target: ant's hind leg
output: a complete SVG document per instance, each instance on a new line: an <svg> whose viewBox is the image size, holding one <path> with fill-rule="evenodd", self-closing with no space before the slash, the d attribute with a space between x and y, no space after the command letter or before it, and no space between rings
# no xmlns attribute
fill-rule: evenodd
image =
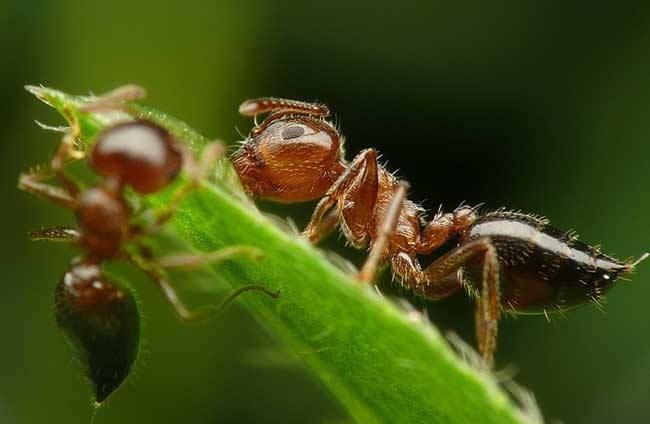
<svg viewBox="0 0 650 424"><path fill-rule="evenodd" d="M50 227L35 231L31 231L29 234L30 239L34 241L38 241L42 240L58 242L75 242L79 240L80 235L78 230L74 228L66 227Z"/></svg>
<svg viewBox="0 0 650 424"><path fill-rule="evenodd" d="M130 255L130 261L147 274L156 284L163 295L173 308L181 320L188 322L204 320L213 317L221 312L240 295L248 291L257 291L274 299L279 296L279 292L273 292L260 285L249 285L241 287L216 304L202 306L192 310L181 301L175 290L166 279L160 270L162 268L185 267L195 267L228 259L240 255L245 255L257 258L261 257L261 252L254 247L231 247L203 254L192 254L171 256L148 262L136 256Z"/></svg>
<svg viewBox="0 0 650 424"><path fill-rule="evenodd" d="M409 254L405 252L401 252L391 258L391 266L393 271L400 279L402 284L408 287L417 293L432 301L437 301L445 298L455 293L463 287L462 283L459 277L458 273L452 273L438 281L432 282L420 283L423 277L420 265L415 254Z"/></svg>
<svg viewBox="0 0 650 424"><path fill-rule="evenodd" d="M248 291L258 291L274 299L279 296L279 292L272 292L262 286L256 285L249 285L238 288L226 297L216 304L200 306L194 309L189 309L178 297L174 289L161 274L150 270L144 270L155 282L163 295L171 305L181 320L187 322L193 322L205 320L213 317L219 314L228 306L240 295Z"/></svg>
<svg viewBox="0 0 650 424"><path fill-rule="evenodd" d="M477 338L479 350L483 357L486 364L491 368L494 366L494 354L496 350L496 345L500 307L499 266L496 250L488 240L485 245L485 253L482 280L482 285L479 298L477 300L475 311L475 318Z"/></svg>
<svg viewBox="0 0 650 424"><path fill-rule="evenodd" d="M421 294L434 299L438 299L447 292L452 293L462 286L458 282L456 286L448 279L455 274L472 259L480 259L483 265L480 293L476 301L475 320L479 351L488 367L492 368L496 348L497 328L500 309L499 270L499 264L496 250L489 238L480 238L468 242L456 248L437 259L423 271L418 271L419 266L414 266L415 258L409 258L411 265L403 258L401 254L393 258L393 265L396 272L406 277L405 283Z"/></svg>

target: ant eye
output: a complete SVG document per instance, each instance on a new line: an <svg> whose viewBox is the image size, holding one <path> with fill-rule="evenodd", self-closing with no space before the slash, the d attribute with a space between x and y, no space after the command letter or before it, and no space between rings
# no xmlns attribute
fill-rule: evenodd
<svg viewBox="0 0 650 424"><path fill-rule="evenodd" d="M302 136L305 132L305 131L304 127L300 126L291 126L286 128L282 131L281 135L284 140L288 140L296 138Z"/></svg>

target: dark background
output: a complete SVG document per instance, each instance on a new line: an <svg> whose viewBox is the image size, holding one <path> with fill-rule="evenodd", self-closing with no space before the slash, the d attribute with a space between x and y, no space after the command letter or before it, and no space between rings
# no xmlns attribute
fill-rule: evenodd
<svg viewBox="0 0 650 424"><path fill-rule="evenodd" d="M49 157L59 137L36 128L33 119L59 125L60 119L21 88L24 84L44 84L74 93L102 92L129 81L148 88L149 103L183 119L206 134L233 142L239 139L235 127L246 133L252 123L236 115L238 105L245 98L270 95L326 102L336 114L347 139L348 159L367 146L377 147L389 165L412 184L412 197L430 209L485 202L487 208L508 207L546 215L560 229L576 228L584 241L604 244L604 250L624 258L650 250L648 175L650 168L650 10L642 2L616 6L549 4L542 2L483 3L387 2L218 2L96 2L0 1L0 172L3 281L0 290L0 423L62 422L87 423L91 413L88 391L53 321L52 290L75 251L67 246L29 243L25 233L42 225L72 223L71 215L15 189L18 172ZM177 322L150 283L136 281L146 317L146 347L136 374L97 415L95 422L343 422L347 415L310 374L241 308L233 308L221 319L190 328ZM536 316L504 321L500 328L498 364L514 364L519 371L516 380L534 392L546 418L571 423L641 422L650 419L650 319L647 306L650 295L650 264L645 263L631 283L623 282L609 296L606 315L591 305L550 322ZM414 300L442 330L452 330L473 343L472 304L460 294L437 304ZM262 203L262 208L305 224L312 205L283 207ZM363 257L332 239L327 244L359 264ZM383 289L397 291L384 281Z"/></svg>

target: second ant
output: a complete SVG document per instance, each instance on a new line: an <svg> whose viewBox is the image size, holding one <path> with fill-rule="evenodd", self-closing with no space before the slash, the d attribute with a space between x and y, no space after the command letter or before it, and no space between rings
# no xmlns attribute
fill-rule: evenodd
<svg viewBox="0 0 650 424"><path fill-rule="evenodd" d="M180 300L174 288L167 280L163 270L167 268L191 267L231 258L236 255L260 256L259 250L248 247L231 247L203 254L186 254L154 259L141 242L142 237L159 230L171 217L185 196L201 185L210 167L225 151L221 142L214 142L205 146L198 161L186 147L163 127L148 120L130 120L112 125L98 134L88 156L88 165L102 178L94 187L82 189L62 172L64 165L72 158L81 157L74 144L80 133L78 120L69 112L67 117L72 127L65 135L49 166L20 176L18 187L75 212L79 228L50 228L30 233L31 239L75 242L83 253L72 261L69 268L55 289L55 303L58 323L83 366L95 390L95 402L99 404L118 388L129 375L137 357L139 337L139 315L136 304L129 289L107 279L100 268L105 261L130 261L150 277L181 319L185 321L199 320L216 314L243 292L254 290L274 298L279 295L257 285L242 286L218 303L191 310ZM133 213L125 195L127 186L140 195L156 193L169 186L182 171L190 180L175 191L167 209L163 211L146 227L132 223ZM144 95L140 87L126 86L81 107L80 112L125 108L124 100L132 100ZM43 181L54 176L59 180L60 186L47 184ZM129 245L139 250L141 254L133 254ZM39 87L27 87L38 95Z"/></svg>

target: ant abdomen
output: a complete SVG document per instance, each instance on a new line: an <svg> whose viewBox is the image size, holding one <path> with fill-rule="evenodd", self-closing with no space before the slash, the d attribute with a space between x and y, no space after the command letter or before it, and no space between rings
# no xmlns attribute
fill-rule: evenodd
<svg viewBox="0 0 650 424"><path fill-rule="evenodd" d="M122 384L129 375L137 357L140 334L139 315L137 305L131 292L126 288L109 281L102 275L99 265L91 261L82 260L73 263L68 271L55 289L55 304L56 320L75 356L93 386L96 402L100 403Z"/></svg>
<svg viewBox="0 0 650 424"><path fill-rule="evenodd" d="M460 245L479 238L489 238L497 252L499 265L499 276L502 307L507 311L518 313L543 313L547 311L566 310L580 306L592 301L597 303L620 275L630 270L631 266L620 262L602 253L596 248L579 241L575 235L569 232L562 232L551 226L547 220L525 214L509 212L494 212L478 218L465 233L461 239ZM475 287L482 279L483 259L473 259L463 269L465 280Z"/></svg>
<svg viewBox="0 0 650 424"><path fill-rule="evenodd" d="M135 191L145 194L154 193L169 184L181 170L183 162L182 152L178 149L178 143L168 131L155 123L146 120L130 121L111 126L99 134L90 155L90 165L101 175L118 179L121 184L130 185Z"/></svg>

